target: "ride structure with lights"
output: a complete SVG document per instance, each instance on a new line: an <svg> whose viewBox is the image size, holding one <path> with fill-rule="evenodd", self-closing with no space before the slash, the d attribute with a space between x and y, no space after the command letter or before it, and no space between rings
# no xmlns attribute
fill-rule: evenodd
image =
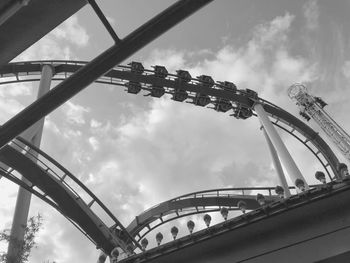
<svg viewBox="0 0 350 263"><path fill-rule="evenodd" d="M18 1L27 4L24 8L8 0L0 4L0 32L11 32L20 18L33 19L22 27L18 27L18 34L13 34L2 42L4 46L0 52L0 70L1 84L35 81L43 78L42 73L43 68L52 68L52 81L61 81L57 86L0 127L0 174L42 199L61 213L102 251L99 262L104 261L108 254L113 261L126 257L122 262L164 262L160 256L167 255L217 237L271 220L292 211L320 202L330 197L342 194L350 189L347 174L343 172L345 169L331 149L318 134L303 122L281 108L259 97L255 91L248 89L238 89L234 83L214 81L210 76L204 75L193 78L186 70L179 70L174 74L170 74L164 66L157 65L151 70L145 69L140 62L132 62L126 66L116 65L179 22L211 1L209 0L180 0L128 35L123 40L119 38L94 0L74 0L53 2L44 0ZM211 108L220 113L229 113L237 119L247 119L253 116L258 116L263 126L263 130L271 149L271 153L283 154L283 161L291 173L296 192L289 194L289 188L284 184L275 188L251 188L217 189L193 193L169 200L153 207L138 216L125 228L103 203L81 182L65 168L35 145L19 136L26 130L93 82L110 84L125 87L128 93L135 94L146 92L146 96L159 98L169 93L174 101L185 102L198 106ZM113 46L89 62L73 61L35 61L7 63L73 13L86 4L89 3L111 36L114 41ZM316 172L316 177L323 185L309 186L298 170L270 122L275 126L289 133L311 151L321 164L330 180L326 183L326 175L320 171ZM175 225L170 231L174 240L162 245L164 236L160 232L155 235L158 247L145 251L149 243L145 236L160 225L182 217L205 212L203 219L207 228L195 233L195 223L190 219L187 223L189 235L179 239L178 235L180 231ZM212 219L208 212L220 212L225 222L211 226ZM35 27L30 24L36 22L38 12L51 23L41 23ZM228 220L229 211L240 210L242 215ZM276 166L280 166L278 155L272 154ZM48 19L53 11L56 15ZM21 175L28 180L21 180ZM251 191L260 193L252 195ZM272 194L273 189L277 195Z"/></svg>
<svg viewBox="0 0 350 263"><path fill-rule="evenodd" d="M308 121L312 118L316 123L325 133L348 161L350 161L350 137L344 129L334 121L332 117L326 112L324 108L327 104L320 97L316 97L311 95L307 92L307 88L301 84L293 84L288 90L288 95L291 99L295 101L300 110L299 114Z"/></svg>
<svg viewBox="0 0 350 263"><path fill-rule="evenodd" d="M231 112L231 116L243 120L256 115L253 108L255 104L259 103L263 108L272 120L273 125L288 133L304 145L318 160L325 170L329 178L338 176L338 170L339 162L336 156L330 148L322 138L306 124L286 111L276 105L257 96L254 91L238 89L232 82L224 81L213 82L209 84L201 78L192 78L188 71L178 70L176 74L169 73L160 75L157 69L163 66L156 65L153 70L144 69L140 62L134 62L127 66L121 64L100 77L94 82L125 87L128 94L139 94L142 90L148 96L157 98L169 93L174 101L191 103L197 106L208 106L218 112L224 113ZM75 61L51 60L53 61L34 61L11 63L5 66L0 67L0 85L13 83L39 81L41 73L41 69L43 65L47 64L53 67L55 74L51 81L64 81L87 64L87 62Z"/></svg>
<svg viewBox="0 0 350 263"><path fill-rule="evenodd" d="M1 170L2 175L20 185L48 203L60 212L80 230L105 253L115 258L117 254L115 247L120 248L119 258L129 256L142 251L148 246L148 240L144 238L153 230L163 224L184 216L219 211L227 220L228 210L240 210L244 213L248 210L254 210L284 198L284 192L288 189L278 186L275 190L277 195L273 196L271 192L274 188L219 189L194 193L170 200L154 207L139 215L128 227L124 227L99 199L66 169L49 156L33 145L22 138L18 137L0 151L0 161L6 164L11 169ZM159 98L166 94L170 94L173 100L180 102L189 102L196 106L208 106L218 112L225 113L232 111L231 116L243 120L255 115L254 110L254 105L259 102L273 120L274 125L286 131L307 147L322 164L330 179L342 177L336 169L339 165L338 160L325 142L313 131L301 121L279 107L258 97L256 93L251 90L240 90L231 82L215 82L210 76L201 76L193 79L188 71L180 70L175 74L169 74L165 67L157 65L151 70L145 69L140 62L133 62L126 66L121 65L117 67L98 79L96 83L105 83L125 87L127 92L131 94L138 94L144 91L148 96ZM13 63L0 68L0 84L4 84L39 80L40 71L43 65L50 65L55 71L52 81L63 80L83 66L86 62L62 61L33 61ZM101 208L116 223L109 227L94 211L95 206ZM31 184L24 184L13 171L19 171ZM305 190L305 181L296 180L296 185L301 192ZM246 193L253 190L265 192L264 196L260 194L256 197ZM325 181L325 174L319 171L317 177ZM191 234L194 226L190 220L187 225ZM205 220L207 227L211 225L207 214ZM38 163L29 160L34 156ZM158 236L157 242L161 244L162 239ZM243 191L240 195L236 191ZM82 196L89 196L84 200Z"/></svg>

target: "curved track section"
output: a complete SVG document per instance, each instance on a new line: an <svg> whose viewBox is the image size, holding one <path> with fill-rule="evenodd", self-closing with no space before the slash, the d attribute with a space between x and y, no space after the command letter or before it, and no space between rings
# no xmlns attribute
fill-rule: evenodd
<svg viewBox="0 0 350 263"><path fill-rule="evenodd" d="M117 246L121 247L124 251L128 251L128 244L133 244L133 247L140 246L117 219L91 191L86 187L75 177L53 159L43 152L22 138L18 138L0 150L0 161L12 168L7 170L1 170L1 175L22 186L42 199L55 208L65 216L89 238L99 248L109 254L111 250ZM27 185L19 179L19 173L31 182L31 185ZM113 229L109 228L106 224L114 224ZM94 211L100 212L98 216Z"/></svg>
<svg viewBox="0 0 350 263"><path fill-rule="evenodd" d="M163 224L181 217L208 212L220 211L220 207L226 207L230 210L237 210L237 203L244 200L247 205L247 210L253 210L259 208L255 195L250 195L251 191L264 193L267 204L279 199L272 195L273 188L256 187L248 188L234 188L207 190L188 194L166 201L145 211L138 216L125 228L100 200L79 180L60 164L45 153L22 138L18 138L0 150L0 161L11 168L6 170L0 168L0 175L23 187L50 205L62 214L99 248L103 250L108 254L114 247L118 246L128 253L131 248L141 247L134 237L138 237L139 240L153 230ZM20 179L21 174L32 183L27 184ZM130 248L129 244L133 244Z"/></svg>
<svg viewBox="0 0 350 263"><path fill-rule="evenodd" d="M344 219L340 221L339 212L347 211L346 207L350 189L349 178L343 181L337 180L327 184L315 186L302 194L293 195L289 198L273 202L254 210L193 233L149 249L142 253L120 261L124 263L159 262L247 262L243 260L234 260L228 255L229 251L234 252L241 251L249 255L242 259L251 258L252 254L256 253L256 249L261 247L266 252L270 251L272 243L278 251L291 245L291 237L295 238L295 244L311 241L309 229L316 228L310 232L315 235L314 230L317 230L321 237L334 232L329 229L330 222L344 223ZM281 262L279 252L275 261L264 260L255 262ZM273 232L273 241L267 245L268 240ZM252 241L257 241L260 246L252 245ZM315 248L320 246L317 240ZM345 228L339 226L338 231ZM325 245L330 241L326 238ZM310 252L309 245L305 248ZM287 256L285 261L289 262Z"/></svg>
<svg viewBox="0 0 350 263"><path fill-rule="evenodd" d="M230 211L239 209L237 205L239 201L245 201L247 210L255 210L261 208L261 205L256 201L256 193L264 194L266 205L276 201L281 201L281 198L271 193L275 191L275 187L246 187L244 188L225 188L208 190L195 192L180 196L161 203L150 208L138 215L127 227L130 234L136 237L140 240L141 239L156 228L175 219L196 214L212 212L219 212L222 207L226 207ZM321 185L309 185L313 189L317 189L323 186ZM291 191L295 191L295 194L297 194L295 187L289 187Z"/></svg>
<svg viewBox="0 0 350 263"><path fill-rule="evenodd" d="M270 194L274 188L254 187L256 188L232 188L216 189L191 193L161 203L145 211L139 215L131 222L127 228L130 234L139 238L139 240L153 230L163 224L179 218L195 214L219 211L221 207L225 207L229 210L239 210L236 204L240 201L244 201L247 205L246 210L254 210L260 207L260 206L256 199L256 195L250 195L250 191L258 191L265 194L266 204L281 199Z"/></svg>
<svg viewBox="0 0 350 263"><path fill-rule="evenodd" d="M208 83L199 79L190 78L185 80L176 75L166 73L165 75L156 74L155 70L136 70L129 66L122 66L120 65L99 78L96 82L127 87L129 93L137 94L142 90L148 92L151 97L160 97L165 93L173 95L173 100L189 102L199 106L214 105L215 110L223 112L230 110L237 112L242 109L246 109L251 112L255 103L261 103L266 111L274 121L273 124L287 132L293 136L307 147L321 163L330 178L332 178L331 172L336 178L339 177L337 169L339 161L331 149L321 137L306 124L294 116L277 106L269 102L258 97L248 90L240 90L229 88L220 82L216 82ZM40 80L41 68L43 64L49 64L53 66L56 74L52 80L63 80L81 68L87 62L79 61L70 61L55 60L51 61L34 61L13 63L0 67L0 76L3 80L0 84L7 84L19 82L31 82ZM136 83L137 86L136 91L131 91L130 86ZM237 114L233 114L238 118L246 118L246 116L241 117ZM185 99L176 95L185 95Z"/></svg>

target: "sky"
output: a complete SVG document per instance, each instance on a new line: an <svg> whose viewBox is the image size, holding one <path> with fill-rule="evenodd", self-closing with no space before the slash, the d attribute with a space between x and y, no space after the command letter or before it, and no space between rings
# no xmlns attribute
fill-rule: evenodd
<svg viewBox="0 0 350 263"><path fill-rule="evenodd" d="M41 148L75 175L98 196L125 226L137 215L155 204L186 193L213 188L259 186L276 186L278 182L259 123L257 119L238 120L226 114L184 103L173 102L167 97L155 99L127 94L123 88L94 83L46 117ZM329 104L326 109L345 130L350 130L347 113L350 109L348 102L350 91L350 22L348 18L350 3L345 0L324 1L250 0L221 0L213 2L173 28L122 63L140 60L147 69L154 65L163 65L172 73L179 69L188 70L192 76L210 75L217 81L232 81L241 89L252 89L258 92L259 96L276 104L297 116L298 108L287 96L287 87L296 82L304 82L312 95L321 97ZM17 61L46 59L91 60L112 45L112 40L90 7L86 6L15 59ZM56 261L60 263L77 262L95 262L99 253L91 243L60 214L37 198L33 196L29 215L43 214L44 222L37 239L38 247L32 251L30 262ZM105 0L98 3L119 36L123 37L174 2L166 0ZM0 85L0 123L3 123L35 100L38 83L24 83L9 85ZM322 167L303 145L284 133L279 132L308 183L316 183L314 173ZM9 228L11 224L17 190L17 186L1 178L0 183L0 229ZM185 225L187 218L163 227L170 239L170 228L173 224L180 226L180 236L186 233ZM193 220L204 226L199 217L193 216ZM311 120L309 125L323 134ZM154 239L155 233L151 233L148 239Z"/></svg>

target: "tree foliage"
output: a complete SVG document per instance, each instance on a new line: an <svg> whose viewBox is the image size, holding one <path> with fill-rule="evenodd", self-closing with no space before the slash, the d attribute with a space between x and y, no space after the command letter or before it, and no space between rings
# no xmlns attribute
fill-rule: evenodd
<svg viewBox="0 0 350 263"><path fill-rule="evenodd" d="M14 238L10 235L10 230L6 229L0 232L0 241L13 242L14 248L19 252L13 257L12 257L6 253L0 253L0 263L23 263L27 262L32 248L36 246L35 237L40 228L42 224L42 217L39 213L38 215L29 218L26 227L25 225L25 229L24 242Z"/></svg>

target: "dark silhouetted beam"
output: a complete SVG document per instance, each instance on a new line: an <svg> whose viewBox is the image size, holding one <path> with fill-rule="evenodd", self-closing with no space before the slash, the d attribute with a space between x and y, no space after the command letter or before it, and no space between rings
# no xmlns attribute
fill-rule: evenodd
<svg viewBox="0 0 350 263"><path fill-rule="evenodd" d="M101 21L111 36L115 42L116 43L120 42L120 40L116 33L110 24L100 8L99 7L95 0L88 0L89 3Z"/></svg>
<svg viewBox="0 0 350 263"><path fill-rule="evenodd" d="M15 58L21 53L43 37L52 30L83 7L87 3L86 0L30 0L29 2L22 0L0 0L0 23L0 65L4 65ZM21 7L17 4L17 9L15 5L17 3L29 3L26 5Z"/></svg>
<svg viewBox="0 0 350 263"><path fill-rule="evenodd" d="M6 6L5 4L3 9L0 8L0 26L3 24L18 11L23 7L27 5L29 1L30 0L18 0L16 1L8 2Z"/></svg>
<svg viewBox="0 0 350 263"><path fill-rule="evenodd" d="M53 89L45 95L30 105L5 123L3 125L0 130L0 147L2 147L29 127L68 100L115 66L172 27L213 0L180 0L131 33L119 43L113 46L104 52L78 71L73 75L59 84Z"/></svg>

